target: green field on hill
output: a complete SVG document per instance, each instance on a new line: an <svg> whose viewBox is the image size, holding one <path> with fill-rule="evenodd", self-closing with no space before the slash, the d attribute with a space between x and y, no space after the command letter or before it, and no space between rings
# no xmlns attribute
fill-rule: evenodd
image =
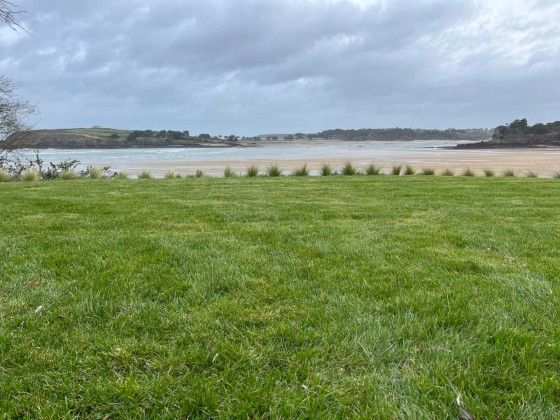
<svg viewBox="0 0 560 420"><path fill-rule="evenodd" d="M109 417L328 418L457 418L457 395L476 418L555 418L560 410L560 179L442 177L331 177L313 177L43 181L0 184L0 412L7 418Z"/></svg>

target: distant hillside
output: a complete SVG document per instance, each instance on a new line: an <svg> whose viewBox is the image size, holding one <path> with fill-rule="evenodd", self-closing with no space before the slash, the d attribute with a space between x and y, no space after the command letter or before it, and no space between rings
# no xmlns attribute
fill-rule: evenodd
<svg viewBox="0 0 560 420"><path fill-rule="evenodd" d="M394 128L386 129L356 129L344 130L342 129L328 130L317 133L317 137L322 138L336 138L348 140L449 140L473 140L490 138L492 132L486 129L448 129L444 130L430 129Z"/></svg>
<svg viewBox="0 0 560 420"><path fill-rule="evenodd" d="M489 141L458 145L457 148L465 149L478 148L509 148L560 147L560 121L544 124L538 123L530 127L526 119L516 119L512 123L500 126L495 129L491 140Z"/></svg>
<svg viewBox="0 0 560 420"><path fill-rule="evenodd" d="M187 131L182 132L169 130L154 131L150 130L122 130L107 128L79 128L75 129L57 129L33 130L27 134L21 143L21 148L74 148L78 149L93 148L137 148L160 147L220 147L240 146L237 142L223 139L211 138L208 134L197 137L191 137Z"/></svg>
<svg viewBox="0 0 560 420"><path fill-rule="evenodd" d="M382 141L401 140L481 140L490 139L493 131L485 129L449 129L443 130L429 129L396 128L374 129L365 129L332 129L310 134L297 133L286 135L261 135L258 137L270 140L276 140L280 139L287 140L312 139L332 139L354 141L366 141L377 140Z"/></svg>

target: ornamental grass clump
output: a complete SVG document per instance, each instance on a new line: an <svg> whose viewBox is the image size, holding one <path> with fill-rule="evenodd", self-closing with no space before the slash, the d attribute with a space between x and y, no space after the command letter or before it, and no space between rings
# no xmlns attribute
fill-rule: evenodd
<svg viewBox="0 0 560 420"><path fill-rule="evenodd" d="M34 170L25 170L21 175L21 179L24 181L36 181L40 179L40 175L38 171Z"/></svg>
<svg viewBox="0 0 560 420"><path fill-rule="evenodd" d="M341 169L341 174L344 175L352 176L357 174L357 170L354 167L351 162L346 162Z"/></svg>
<svg viewBox="0 0 560 420"><path fill-rule="evenodd" d="M452 170L448 168L447 168L440 174L443 176L454 176L455 174L456 173Z"/></svg>
<svg viewBox="0 0 560 420"><path fill-rule="evenodd" d="M435 175L435 170L432 168L423 168L421 172L421 175Z"/></svg>
<svg viewBox="0 0 560 420"><path fill-rule="evenodd" d="M11 177L12 178L8 172L2 169L0 169L0 182L7 182L11 181Z"/></svg>
<svg viewBox="0 0 560 420"><path fill-rule="evenodd" d="M538 174L536 172L530 171L526 174L527 179L528 178L538 178Z"/></svg>
<svg viewBox="0 0 560 420"><path fill-rule="evenodd" d="M295 176L307 176L309 175L309 171L306 163L303 166L295 170L294 173Z"/></svg>
<svg viewBox="0 0 560 420"><path fill-rule="evenodd" d="M203 170L201 169L197 169L195 173L195 177L197 178L201 178L204 177L205 174Z"/></svg>
<svg viewBox="0 0 560 420"><path fill-rule="evenodd" d="M225 178L232 178L236 176L236 175L233 169L229 165L224 168L224 173L223 173Z"/></svg>
<svg viewBox="0 0 560 420"><path fill-rule="evenodd" d="M60 179L65 180L73 180L78 178L78 174L74 171L72 170L63 170L60 174Z"/></svg>
<svg viewBox="0 0 560 420"><path fill-rule="evenodd" d="M482 171L484 171L484 175L487 177L493 177L495 176L495 172L492 169L486 168Z"/></svg>
<svg viewBox="0 0 560 420"><path fill-rule="evenodd" d="M505 171L504 169L503 176L506 177L513 177L515 176L515 172L514 171L510 169L506 169Z"/></svg>
<svg viewBox="0 0 560 420"><path fill-rule="evenodd" d="M560 172L557 172L553 174L553 179L560 179Z"/></svg>
<svg viewBox="0 0 560 420"><path fill-rule="evenodd" d="M259 172L259 169L255 164L248 166L246 172L247 177L257 177Z"/></svg>
<svg viewBox="0 0 560 420"><path fill-rule="evenodd" d="M370 175L371 176L380 174L381 168L378 166L371 163L366 168L366 175Z"/></svg>
<svg viewBox="0 0 560 420"><path fill-rule="evenodd" d="M267 168L266 173L268 177L278 177L282 175L282 172L278 165L278 164L273 163L275 164L272 164Z"/></svg>
<svg viewBox="0 0 560 420"><path fill-rule="evenodd" d="M115 179L119 179L121 180L125 179L129 179L129 174L126 172L122 171L117 173L116 172Z"/></svg>
<svg viewBox="0 0 560 420"><path fill-rule="evenodd" d="M410 165L406 165L404 170L403 175L415 175L415 169Z"/></svg>
<svg viewBox="0 0 560 420"><path fill-rule="evenodd" d="M331 168L330 164L326 163L323 163L320 169L320 175L323 176L329 176L333 174L332 168Z"/></svg>
<svg viewBox="0 0 560 420"><path fill-rule="evenodd" d="M475 173L469 168L467 168L463 171L462 176L469 177L474 177L475 175Z"/></svg>
<svg viewBox="0 0 560 420"><path fill-rule="evenodd" d="M86 173L87 178L92 179L101 179L103 176L103 171L99 168L92 166L88 166Z"/></svg>
<svg viewBox="0 0 560 420"><path fill-rule="evenodd" d="M396 176L400 175L403 165L393 165L391 170L391 174Z"/></svg>
<svg viewBox="0 0 560 420"><path fill-rule="evenodd" d="M152 177L151 172L147 171L148 170L144 170L138 175L138 179L151 179Z"/></svg>

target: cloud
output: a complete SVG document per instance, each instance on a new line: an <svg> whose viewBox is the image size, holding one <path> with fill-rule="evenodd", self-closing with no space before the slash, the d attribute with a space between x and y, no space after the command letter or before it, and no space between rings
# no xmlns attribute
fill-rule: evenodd
<svg viewBox="0 0 560 420"><path fill-rule="evenodd" d="M552 1L469 1L449 0L401 1L239 0L145 0L51 1L27 0L22 6L27 12L24 23L33 36L0 32L0 72L20 82L22 95L40 103L42 127L99 125L122 127L186 129L218 133L255 134L261 132L315 131L335 127L377 127L400 126L429 127L491 127L524 115L535 122L557 119L559 85L555 81L560 65L560 26L560 6Z"/></svg>

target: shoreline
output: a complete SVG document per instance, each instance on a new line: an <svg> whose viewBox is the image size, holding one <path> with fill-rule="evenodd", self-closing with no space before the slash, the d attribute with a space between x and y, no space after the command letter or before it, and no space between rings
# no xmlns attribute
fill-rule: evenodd
<svg viewBox="0 0 560 420"><path fill-rule="evenodd" d="M494 170L497 174L507 169L523 174L531 171L545 177L560 172L560 148L459 149L448 143L418 141L415 145L405 146L403 142L353 142L337 140L280 140L276 141L256 141L245 142L243 147L205 147L206 152L201 148L145 148L143 154L140 148L126 149L114 149L114 153L102 149L60 150L40 149L46 164L49 160L56 163L68 158L79 159L82 168L89 166L103 167L110 166L112 171L127 172L132 175L148 170L157 176L162 176L169 170L183 175L193 174L199 169L212 176L221 176L227 165L237 173L245 173L248 166L254 164L264 171L270 164L277 164L286 174L306 164L311 171L318 171L324 162L330 164L333 169L338 169L346 162L350 162L359 170L364 170L366 166L372 163L382 168L383 172L389 172L394 164L411 165L419 172L424 168L432 168L440 172L446 169L455 170L457 174L468 168L480 175L486 168Z"/></svg>
<svg viewBox="0 0 560 420"><path fill-rule="evenodd" d="M527 153L527 149L509 150L505 153L495 153L487 155L459 153L453 156L436 156L413 154L404 155L397 159L382 159L364 156L360 158L335 156L316 158L275 159L265 158L246 160L206 160L159 162L140 161L128 162L122 165L113 165L112 170L118 169L134 174L139 173L143 170L150 170L156 175L163 175L170 170L183 175L192 174L199 169L203 170L207 175L218 176L223 174L224 168L228 166L237 173L245 173L248 166L253 165L258 166L260 171L265 171L268 166L276 164L285 172L292 172L306 163L310 171L318 171L324 163L330 164L333 170L339 170L346 162L350 162L359 170L364 171L366 166L372 163L381 167L383 173L389 173L393 165L412 165L416 171L420 171L424 168L432 168L440 172L449 169L454 171L458 174L465 169L470 169L477 175L483 175L485 169L490 168L498 173L510 169L521 175L533 172L543 177L551 176L560 171L560 149L553 151L556 153ZM98 166L107 166L106 163Z"/></svg>

